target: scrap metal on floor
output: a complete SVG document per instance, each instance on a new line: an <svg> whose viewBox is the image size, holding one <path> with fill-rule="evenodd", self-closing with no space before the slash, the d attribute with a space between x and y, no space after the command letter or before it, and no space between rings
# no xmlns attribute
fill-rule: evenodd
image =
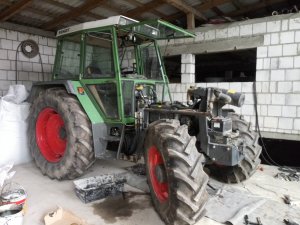
<svg viewBox="0 0 300 225"><path fill-rule="evenodd" d="M52 180L47 177L42 175L36 168L33 162L13 167L16 173L13 179L16 182L21 184L27 190L27 210L24 220L24 225L44 225L44 216L51 211L56 210L58 206L67 210L86 221L90 225L113 224L131 225L138 224L150 225L151 224L160 225L164 224L156 213L152 205L150 196L147 192L147 187L146 180L143 173L138 174L127 168L135 164L127 161L112 161L98 160L82 178L86 178L96 176L103 174L125 174L127 182L124 187L125 194L110 197L85 204L76 197L74 184L73 181L62 181ZM281 179L276 178L276 174L280 172L277 167L264 165L261 165L258 171L248 180L239 184L226 184L220 183L210 178L209 184L207 188L210 195L210 199L206 206L207 212L206 216L196 224L203 225L214 225L227 224L242 225L247 221L248 224L276 225L287 224L300 224L300 182Z"/></svg>

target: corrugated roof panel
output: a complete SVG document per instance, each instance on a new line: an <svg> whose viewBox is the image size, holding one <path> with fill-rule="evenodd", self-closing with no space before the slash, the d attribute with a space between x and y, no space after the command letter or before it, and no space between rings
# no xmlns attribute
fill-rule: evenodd
<svg viewBox="0 0 300 225"><path fill-rule="evenodd" d="M238 9L231 3L224 3L226 4L219 5L218 8L225 14L229 13Z"/></svg>
<svg viewBox="0 0 300 225"><path fill-rule="evenodd" d="M69 11L70 10L65 9L61 7L56 6L43 1L33 1L32 6L33 7L37 9L40 8L41 10L48 11L50 13L60 15L65 13Z"/></svg>
<svg viewBox="0 0 300 225"><path fill-rule="evenodd" d="M39 20L45 22L46 22L52 19L53 18L46 15L43 16L41 15L36 14L32 12L29 12L25 10L18 13L18 14L22 16L29 17L27 18L32 18L34 20Z"/></svg>
<svg viewBox="0 0 300 225"><path fill-rule="evenodd" d="M124 1L118 0L111 0L111 2L110 0L108 4L107 2L107 4L119 9L120 12L125 13L125 12L130 10L136 7L134 6L133 6Z"/></svg>
<svg viewBox="0 0 300 225"><path fill-rule="evenodd" d="M205 1L199 0L184 0L184 2L187 2L185 3L191 6L197 5L204 2Z"/></svg>
<svg viewBox="0 0 300 225"><path fill-rule="evenodd" d="M178 12L178 11L179 10L174 7L168 4L164 4L156 8L156 10L167 15L171 15Z"/></svg>
<svg viewBox="0 0 300 225"><path fill-rule="evenodd" d="M249 5L260 2L260 0L239 0L239 1L241 4L246 6Z"/></svg>
<svg viewBox="0 0 300 225"><path fill-rule="evenodd" d="M86 1L84 0L66 0L68 1L64 0L57 0L55 1L60 2L68 5L73 7L77 7L84 3Z"/></svg>
<svg viewBox="0 0 300 225"><path fill-rule="evenodd" d="M96 14L98 14L104 17L108 17L116 15L118 15L118 14L117 12L113 12L107 9L99 7L96 8L90 11Z"/></svg>
<svg viewBox="0 0 300 225"><path fill-rule="evenodd" d="M14 16L10 18L10 22L12 22L23 25L30 26L37 27L41 26L44 22L38 19L32 19L32 17L23 16L23 15L16 14L15 16L14 14Z"/></svg>
<svg viewBox="0 0 300 225"><path fill-rule="evenodd" d="M150 19L148 20L153 19L157 19L160 17L154 14L149 12L146 12L142 14L143 19L147 20Z"/></svg>
<svg viewBox="0 0 300 225"><path fill-rule="evenodd" d="M211 10L208 10L202 13L208 18L214 17L218 15L217 14Z"/></svg>

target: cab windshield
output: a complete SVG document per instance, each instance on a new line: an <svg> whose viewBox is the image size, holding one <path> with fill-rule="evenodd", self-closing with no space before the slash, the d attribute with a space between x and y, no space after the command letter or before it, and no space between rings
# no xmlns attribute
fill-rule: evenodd
<svg viewBox="0 0 300 225"><path fill-rule="evenodd" d="M163 80L161 63L160 62L158 53L157 49L155 45L155 41L144 38L139 35L135 35L131 33L124 33L124 35L119 37L119 59L121 72L121 76L125 78L140 79L159 80Z"/></svg>

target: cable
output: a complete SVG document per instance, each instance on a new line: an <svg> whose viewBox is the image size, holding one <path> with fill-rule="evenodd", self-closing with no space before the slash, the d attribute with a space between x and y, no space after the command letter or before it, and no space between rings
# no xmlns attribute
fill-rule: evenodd
<svg viewBox="0 0 300 225"><path fill-rule="evenodd" d="M272 159L268 153L267 149L262 138L261 131L260 131L258 115L257 104L257 94L256 85L256 81L253 82L253 86L254 104L255 109L256 125L256 131L258 132L260 140L261 140L262 146L264 151L262 152L262 157L267 163L271 165L275 165L279 167L283 167L277 163ZM270 160L270 161L264 156L264 152L265 152L268 157Z"/></svg>

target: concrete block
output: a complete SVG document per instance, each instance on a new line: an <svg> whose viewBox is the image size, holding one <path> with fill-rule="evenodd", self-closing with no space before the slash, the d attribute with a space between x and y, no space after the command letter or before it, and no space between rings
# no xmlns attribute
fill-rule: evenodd
<svg viewBox="0 0 300 225"><path fill-rule="evenodd" d="M264 45L270 45L271 41L271 34L265 34L264 37Z"/></svg>
<svg viewBox="0 0 300 225"><path fill-rule="evenodd" d="M268 48L263 46L259 46L261 47L257 47L257 58L263 58L267 57L268 53Z"/></svg>
<svg viewBox="0 0 300 225"><path fill-rule="evenodd" d="M243 105L242 108L242 115L254 115L254 105Z"/></svg>
<svg viewBox="0 0 300 225"><path fill-rule="evenodd" d="M286 105L291 106L300 106L300 94L286 94Z"/></svg>
<svg viewBox="0 0 300 225"><path fill-rule="evenodd" d="M266 33L266 29L267 25L266 27L266 22L262 22L262 23L253 24L253 34L257 34Z"/></svg>
<svg viewBox="0 0 300 225"><path fill-rule="evenodd" d="M193 54L182 54L181 57L181 63L195 63L195 55Z"/></svg>
<svg viewBox="0 0 300 225"><path fill-rule="evenodd" d="M21 42L19 41L13 41L13 45L12 50L16 51L19 46ZM20 49L19 48L19 50L20 50Z"/></svg>
<svg viewBox="0 0 300 225"><path fill-rule="evenodd" d="M272 69L278 69L279 67L279 58L271 58L271 62L270 67Z"/></svg>
<svg viewBox="0 0 300 225"><path fill-rule="evenodd" d="M1 29L0 27L0 38L5 39L7 38L6 31L5 29Z"/></svg>
<svg viewBox="0 0 300 225"><path fill-rule="evenodd" d="M41 48L42 47L43 49L43 54L48 55L52 55L53 54L52 49L51 47L46 46L38 46Z"/></svg>
<svg viewBox="0 0 300 225"><path fill-rule="evenodd" d="M259 59L260 58L257 58L256 65L256 70L262 70L263 68L263 58Z"/></svg>
<svg viewBox="0 0 300 225"><path fill-rule="evenodd" d="M256 92L259 93L261 92L262 88L262 82L256 82ZM254 88L254 83L253 86Z"/></svg>
<svg viewBox="0 0 300 225"><path fill-rule="evenodd" d="M270 104L271 102L271 94L257 94L257 100L258 104Z"/></svg>
<svg viewBox="0 0 300 225"><path fill-rule="evenodd" d="M2 80L0 83L0 90L5 91L6 91L10 88L9 87L12 83L13 82L9 81Z"/></svg>
<svg viewBox="0 0 300 225"><path fill-rule="evenodd" d="M272 104L275 105L285 105L285 94L272 94Z"/></svg>
<svg viewBox="0 0 300 225"><path fill-rule="evenodd" d="M15 60L16 56L15 52L16 53L14 50L7 50L8 52L8 59L11 60Z"/></svg>
<svg viewBox="0 0 300 225"><path fill-rule="evenodd" d="M174 42L176 44L184 44L184 39L180 39L182 38L178 39L175 39Z"/></svg>
<svg viewBox="0 0 300 225"><path fill-rule="evenodd" d="M300 69L289 69L291 70L286 70L286 80L293 80L291 81L296 80L294 81L300 80Z"/></svg>
<svg viewBox="0 0 300 225"><path fill-rule="evenodd" d="M295 42L300 42L300 31L295 31Z"/></svg>
<svg viewBox="0 0 300 225"><path fill-rule="evenodd" d="M39 63L32 63L33 68L32 71L35 72L42 72L41 68L41 64Z"/></svg>
<svg viewBox="0 0 300 225"><path fill-rule="evenodd" d="M269 86L269 83L271 82L262 82L261 88L261 92L264 93L268 93L269 91L270 84Z"/></svg>
<svg viewBox="0 0 300 225"><path fill-rule="evenodd" d="M0 49L0 59L8 59L8 50Z"/></svg>
<svg viewBox="0 0 300 225"><path fill-rule="evenodd" d="M38 39L38 44L42 45L46 45L47 47L48 43L48 39L45 37L39 36Z"/></svg>
<svg viewBox="0 0 300 225"><path fill-rule="evenodd" d="M294 67L294 57L280 57L279 60L279 68L282 69L293 69Z"/></svg>
<svg viewBox="0 0 300 225"><path fill-rule="evenodd" d="M288 30L289 20L282 20L281 29L283 31L284 31Z"/></svg>
<svg viewBox="0 0 300 225"><path fill-rule="evenodd" d="M259 70L261 71L257 71L256 74L256 81L268 81L270 77L270 71L268 70Z"/></svg>
<svg viewBox="0 0 300 225"><path fill-rule="evenodd" d="M263 69L270 69L270 60L271 62L270 58L264 58L263 63Z"/></svg>
<svg viewBox="0 0 300 225"><path fill-rule="evenodd" d="M300 117L300 107L297 107L297 117Z"/></svg>
<svg viewBox="0 0 300 225"><path fill-rule="evenodd" d="M294 67L296 68L300 68L300 56L295 56L294 59Z"/></svg>
<svg viewBox="0 0 300 225"><path fill-rule="evenodd" d="M280 42L281 44L294 43L295 38L295 34L294 31L290 31L288 32L284 32L280 33Z"/></svg>
<svg viewBox="0 0 300 225"><path fill-rule="evenodd" d="M174 98L173 99L174 101L178 101L182 102L183 100L183 94L181 93L174 93Z"/></svg>
<svg viewBox="0 0 300 225"><path fill-rule="evenodd" d="M28 62L22 62L22 70L27 71L32 71L33 69L32 63Z"/></svg>
<svg viewBox="0 0 300 225"><path fill-rule="evenodd" d="M229 89L229 83L225 82L220 82L222 83L217 83L217 87L220 88L225 89Z"/></svg>
<svg viewBox="0 0 300 225"><path fill-rule="evenodd" d="M48 64L43 64L43 68L45 73L52 73L52 65Z"/></svg>
<svg viewBox="0 0 300 225"><path fill-rule="evenodd" d="M282 116L285 117L296 117L296 110L297 112L296 106L282 106Z"/></svg>
<svg viewBox="0 0 300 225"><path fill-rule="evenodd" d="M22 83L26 88L27 91L30 91L32 86L32 82L30 81L22 81Z"/></svg>
<svg viewBox="0 0 300 225"><path fill-rule="evenodd" d="M268 112L268 106L266 105L261 105L260 108L260 115L265 116L267 116Z"/></svg>
<svg viewBox="0 0 300 225"><path fill-rule="evenodd" d="M182 74L181 77L181 83L194 83L195 81L195 75L193 74Z"/></svg>
<svg viewBox="0 0 300 225"><path fill-rule="evenodd" d="M297 92L299 93L300 91L300 81L295 81L297 82L293 82L293 91L294 93ZM300 102L300 99L299 100Z"/></svg>
<svg viewBox="0 0 300 225"><path fill-rule="evenodd" d="M276 117L265 117L264 122L264 127L269 128L274 128L276 129L278 125L278 118Z"/></svg>
<svg viewBox="0 0 300 225"><path fill-rule="evenodd" d="M247 36L252 35L253 30L252 32L253 27L252 24L248 24L246 25L241 25L240 28L240 36Z"/></svg>
<svg viewBox="0 0 300 225"><path fill-rule="evenodd" d="M275 57L282 56L282 45L276 45L272 46L269 46L268 49L268 56L271 57Z"/></svg>
<svg viewBox="0 0 300 225"><path fill-rule="evenodd" d="M216 29L216 39L223 39L228 38L228 29L224 28L226 29Z"/></svg>
<svg viewBox="0 0 300 225"><path fill-rule="evenodd" d="M11 65L9 60L0 60L0 70L10 70L11 69Z"/></svg>
<svg viewBox="0 0 300 225"><path fill-rule="evenodd" d="M292 30L299 30L300 28L300 18L293 18L289 20L289 29Z"/></svg>
<svg viewBox="0 0 300 225"><path fill-rule="evenodd" d="M278 93L290 93L292 90L292 82L278 82Z"/></svg>
<svg viewBox="0 0 300 225"><path fill-rule="evenodd" d="M185 67L186 64L183 64L182 62L181 67L181 74L184 74L186 70Z"/></svg>
<svg viewBox="0 0 300 225"><path fill-rule="evenodd" d="M39 81L39 74L35 72L30 72L29 75L28 80L31 81Z"/></svg>
<svg viewBox="0 0 300 225"><path fill-rule="evenodd" d="M283 70L271 70L271 81L284 81L285 79L285 71Z"/></svg>
<svg viewBox="0 0 300 225"><path fill-rule="evenodd" d="M200 42L204 41L205 37L204 38L204 33L202 32L196 32L196 36L194 40L196 42Z"/></svg>
<svg viewBox="0 0 300 225"><path fill-rule="evenodd" d="M229 27L228 30L228 38L232 37L236 37L240 36L240 29L237 25L236 27Z"/></svg>
<svg viewBox="0 0 300 225"><path fill-rule="evenodd" d="M18 74L18 80L25 81L27 81L29 77L29 73L24 71L19 71Z"/></svg>
<svg viewBox="0 0 300 225"><path fill-rule="evenodd" d="M268 108L268 116L281 116L281 106L279 106L269 105Z"/></svg>
<svg viewBox="0 0 300 225"><path fill-rule="evenodd" d="M8 80L7 79L7 71L5 70L0 70L0 80ZM1 82L2 81L0 81L0 82Z"/></svg>
<svg viewBox="0 0 300 225"><path fill-rule="evenodd" d="M253 91L253 83L251 82L243 82L242 85L242 92L245 93L252 93Z"/></svg>
<svg viewBox="0 0 300 225"><path fill-rule="evenodd" d="M245 104L254 104L254 95L251 93L252 94L248 93L245 93Z"/></svg>
<svg viewBox="0 0 300 225"><path fill-rule="evenodd" d="M55 56L56 52L56 48L52 48L52 55Z"/></svg>
<svg viewBox="0 0 300 225"><path fill-rule="evenodd" d="M282 129L286 129L289 130L293 129L293 119L291 118L279 118L278 128Z"/></svg>
<svg viewBox="0 0 300 225"><path fill-rule="evenodd" d="M285 44L287 45L283 45L283 56L288 56L297 55L297 44Z"/></svg>
<svg viewBox="0 0 300 225"><path fill-rule="evenodd" d="M216 37L216 31L214 30L210 30L206 32L205 33L205 40L209 41L210 40L214 40Z"/></svg>
<svg viewBox="0 0 300 225"><path fill-rule="evenodd" d="M57 43L57 40L52 38L48 38L48 46L52 47L56 47Z"/></svg>
<svg viewBox="0 0 300 225"><path fill-rule="evenodd" d="M12 40L17 40L18 38L18 32L17 31L7 30L7 39Z"/></svg>
<svg viewBox="0 0 300 225"><path fill-rule="evenodd" d="M231 89L232 89L238 92L241 92L242 90L242 84L239 82L231 82L233 83L229 83L230 90Z"/></svg>
<svg viewBox="0 0 300 225"><path fill-rule="evenodd" d="M298 119L294 119L294 128L292 129L296 130L300 130L300 119L296 118Z"/></svg>
<svg viewBox="0 0 300 225"><path fill-rule="evenodd" d="M272 94L273 93L277 92L277 82L272 81L270 82L269 83L269 90Z"/></svg>
<svg viewBox="0 0 300 225"><path fill-rule="evenodd" d="M273 21L267 22L267 32L279 32L281 28L281 22L280 20L278 21Z"/></svg>
<svg viewBox="0 0 300 225"><path fill-rule="evenodd" d="M7 80L15 81L16 79L16 71L7 71Z"/></svg>
<svg viewBox="0 0 300 225"><path fill-rule="evenodd" d="M49 59L47 55L41 55L42 62L48 64L49 63ZM38 62L37 60L36 62Z"/></svg>
<svg viewBox="0 0 300 225"><path fill-rule="evenodd" d="M185 64L185 72L183 73L194 74L195 72L195 64L189 63L191 64Z"/></svg>
<svg viewBox="0 0 300 225"><path fill-rule="evenodd" d="M271 44L274 45L279 44L279 33L272 33L271 36Z"/></svg>
<svg viewBox="0 0 300 225"><path fill-rule="evenodd" d="M53 56L48 56L48 60L49 64L54 64L55 57Z"/></svg>
<svg viewBox="0 0 300 225"><path fill-rule="evenodd" d="M2 39L0 39L0 48L5 49L6 49L12 50L13 48L12 42L13 44L12 40Z"/></svg>

